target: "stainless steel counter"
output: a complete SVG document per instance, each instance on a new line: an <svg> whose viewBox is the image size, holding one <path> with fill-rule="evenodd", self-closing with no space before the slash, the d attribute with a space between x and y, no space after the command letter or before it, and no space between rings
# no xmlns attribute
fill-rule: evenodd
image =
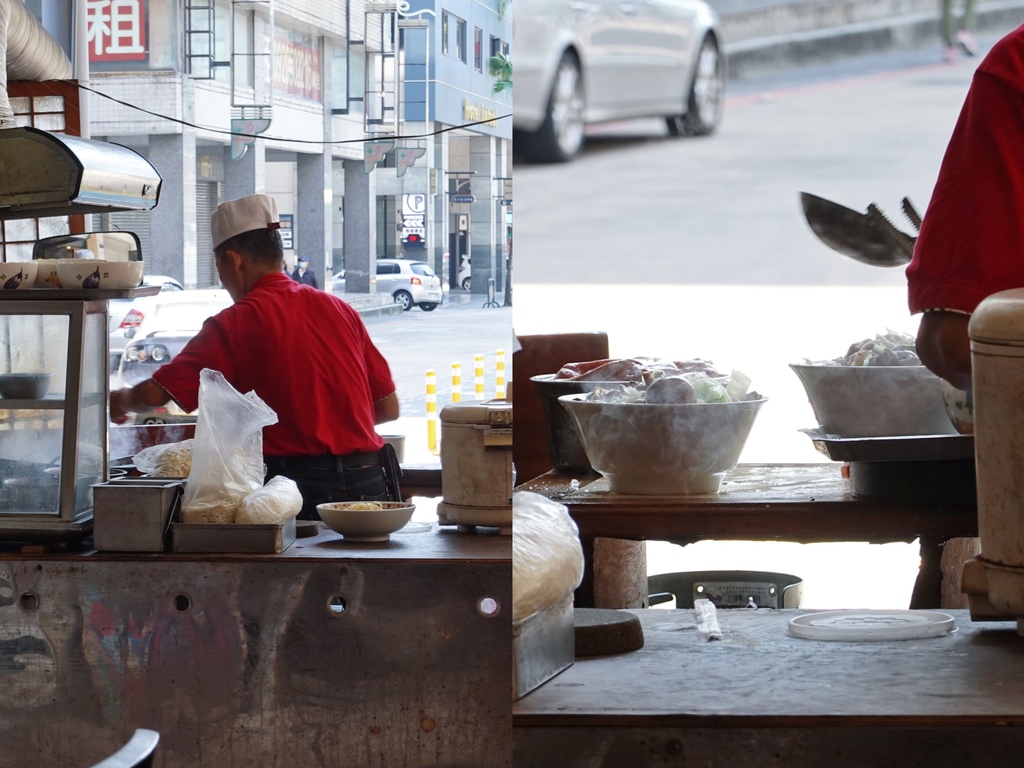
<svg viewBox="0 0 1024 768"><path fill-rule="evenodd" d="M162 733L156 766L503 766L512 764L509 683L511 664L511 539L486 532L463 534L433 526L414 526L383 544L350 544L323 527L316 538L300 539L280 555L223 555L0 552L0 739L4 743L0 766L87 766L113 751L139 726Z"/></svg>

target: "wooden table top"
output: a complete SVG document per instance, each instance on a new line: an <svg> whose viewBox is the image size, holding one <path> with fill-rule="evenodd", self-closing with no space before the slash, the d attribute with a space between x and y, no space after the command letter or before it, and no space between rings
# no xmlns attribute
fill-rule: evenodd
<svg viewBox="0 0 1024 768"><path fill-rule="evenodd" d="M819 541L911 541L923 535L946 536L977 536L977 515L975 506L937 505L917 505L853 497L837 463L810 464L741 464L726 476L719 493L687 496L649 496L612 493L600 475L576 476L551 471L516 488L536 492L566 505L584 538L605 537L626 539L695 540L703 538L728 539Z"/></svg>
<svg viewBox="0 0 1024 768"><path fill-rule="evenodd" d="M802 639L787 635L788 620L811 611L759 609L719 610L717 615L723 634L722 641L705 641L697 634L694 610L633 610L641 618L645 639L644 648L629 653L580 660L512 705L514 728L574 726L622 727L748 727L897 725L901 726L994 725L1024 725L1024 641L1013 622L974 623L963 609L941 611L954 617L957 628L952 634L927 639L880 642L839 642Z"/></svg>

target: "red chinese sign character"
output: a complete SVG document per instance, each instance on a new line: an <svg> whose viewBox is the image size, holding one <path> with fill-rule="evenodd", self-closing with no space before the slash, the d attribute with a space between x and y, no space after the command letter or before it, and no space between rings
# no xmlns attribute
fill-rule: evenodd
<svg viewBox="0 0 1024 768"><path fill-rule="evenodd" d="M93 62L132 60L143 60L147 59L146 40L146 0L87 0L87 43L89 47L89 59Z"/></svg>

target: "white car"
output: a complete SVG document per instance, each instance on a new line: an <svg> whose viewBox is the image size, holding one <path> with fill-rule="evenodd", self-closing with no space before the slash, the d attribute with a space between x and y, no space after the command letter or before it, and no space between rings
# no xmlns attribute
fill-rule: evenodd
<svg viewBox="0 0 1024 768"><path fill-rule="evenodd" d="M460 263L457 270L456 283L460 288L467 291L471 290L471 266L470 257L467 253L460 256Z"/></svg>
<svg viewBox="0 0 1024 768"><path fill-rule="evenodd" d="M155 303L157 296L129 299L113 299L108 301L108 322L110 373L116 372L129 337L128 332L141 324L149 308ZM143 286L161 286L161 295L167 292L179 292L185 290L182 284L174 278L161 275L144 275L142 282Z"/></svg>
<svg viewBox="0 0 1024 768"><path fill-rule="evenodd" d="M718 14L703 0L516 0L514 20L514 139L516 150L529 160L541 162L564 162L578 154L584 142L584 129L587 124L642 117L665 117L669 132L676 136L708 135L715 131L721 121L726 71Z"/></svg>
<svg viewBox="0 0 1024 768"><path fill-rule="evenodd" d="M381 293L390 293L396 302L402 306L404 312L415 306L419 306L423 311L432 311L443 302L443 292L440 279L433 271L426 262L400 259L377 259L376 264L376 292Z"/></svg>
<svg viewBox="0 0 1024 768"><path fill-rule="evenodd" d="M119 362L118 375L123 386L132 386L152 376L153 372L176 356L200 329L204 321L233 303L226 289L199 289L170 293L160 293L149 307L145 318L141 324L129 331L129 339Z"/></svg>

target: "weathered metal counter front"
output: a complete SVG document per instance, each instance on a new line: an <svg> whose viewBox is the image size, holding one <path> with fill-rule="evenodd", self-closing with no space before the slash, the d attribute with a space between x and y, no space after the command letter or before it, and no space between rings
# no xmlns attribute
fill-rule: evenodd
<svg viewBox="0 0 1024 768"><path fill-rule="evenodd" d="M383 544L351 544L322 526L319 537L300 539L280 555L118 555L92 552L45 555L0 554L0 766L85 766L111 753L139 726L161 732L156 766L502 766L511 764L509 677L511 666L511 541L506 535L464 534L415 523Z"/></svg>

